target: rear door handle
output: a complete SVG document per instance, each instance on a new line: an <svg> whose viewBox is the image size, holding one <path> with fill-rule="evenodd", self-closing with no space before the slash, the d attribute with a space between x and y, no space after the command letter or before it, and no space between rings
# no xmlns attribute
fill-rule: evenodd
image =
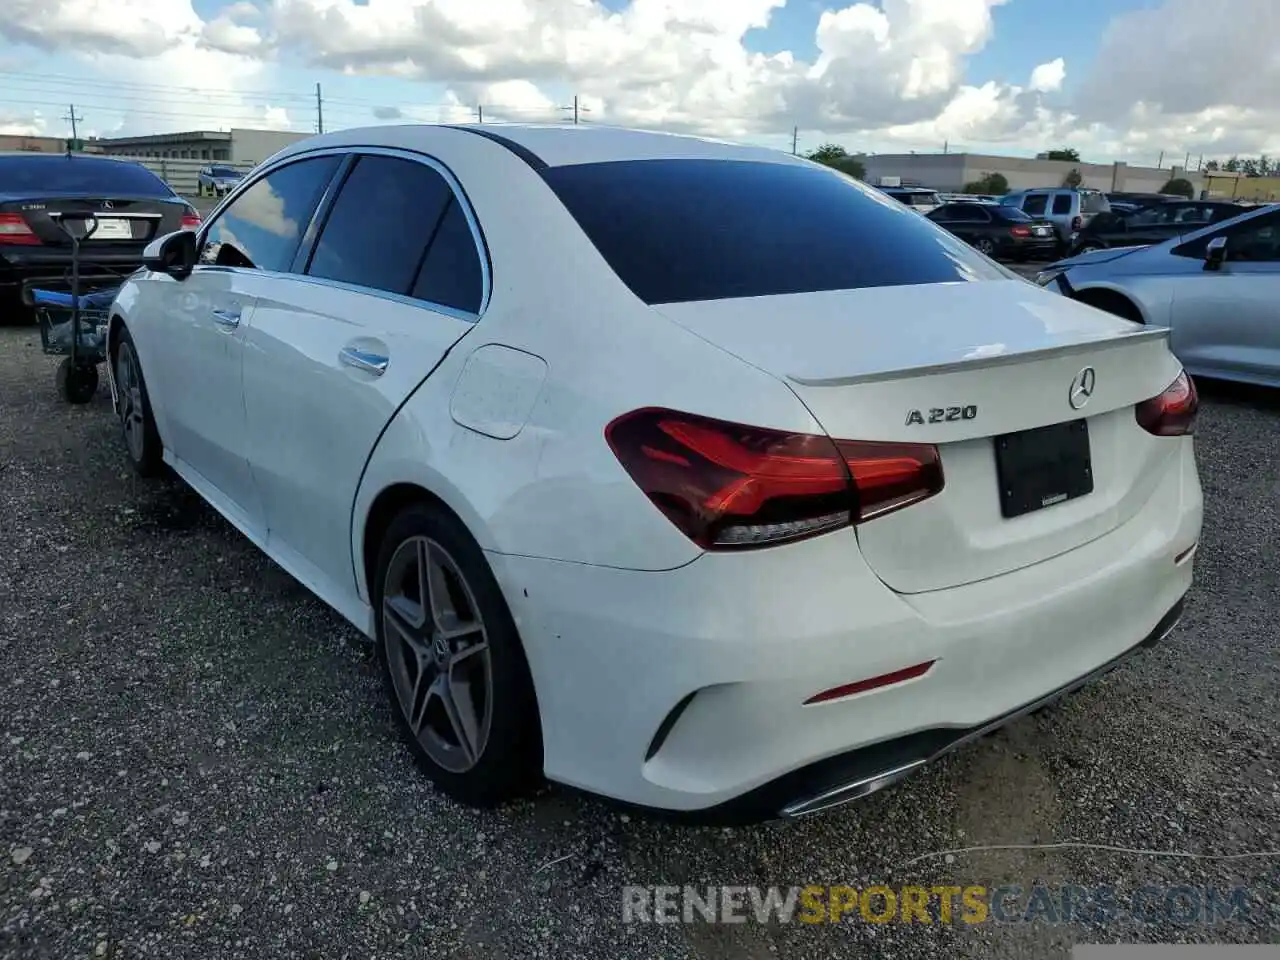
<svg viewBox="0 0 1280 960"><path fill-rule="evenodd" d="M384 355L364 351L354 347L347 346L342 348L339 354L339 360L343 364L376 376L381 376L386 370L390 359Z"/></svg>
<svg viewBox="0 0 1280 960"><path fill-rule="evenodd" d="M241 314L239 308L232 310L227 310L215 309L210 312L215 322L219 325L226 328L235 328L240 324Z"/></svg>

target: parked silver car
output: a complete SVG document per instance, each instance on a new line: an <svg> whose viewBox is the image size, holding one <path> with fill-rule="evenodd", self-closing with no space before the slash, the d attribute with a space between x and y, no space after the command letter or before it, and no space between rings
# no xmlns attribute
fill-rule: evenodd
<svg viewBox="0 0 1280 960"><path fill-rule="evenodd" d="M1073 188L1039 188L1014 192L1006 195L999 201L1003 204L1016 207L1035 219L1046 219L1054 224L1064 250L1075 242L1077 234L1085 228L1096 215L1111 211L1107 196L1098 190Z"/></svg>
<svg viewBox="0 0 1280 960"><path fill-rule="evenodd" d="M1051 265L1037 274L1037 284L1138 323L1169 327L1171 347L1191 374L1280 388L1280 204L1263 207L1153 246L1090 251Z"/></svg>
<svg viewBox="0 0 1280 960"><path fill-rule="evenodd" d="M236 186L244 176L244 171L227 165L214 164L202 167L198 175L198 194L203 197L207 194L214 196L221 196Z"/></svg>

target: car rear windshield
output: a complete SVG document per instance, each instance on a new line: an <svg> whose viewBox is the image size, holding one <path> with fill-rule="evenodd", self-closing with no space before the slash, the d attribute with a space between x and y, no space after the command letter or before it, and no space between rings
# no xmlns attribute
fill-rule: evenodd
<svg viewBox="0 0 1280 960"><path fill-rule="evenodd" d="M28 157L0 157L0 193L22 192L40 196L66 194L89 194L106 197L117 195L156 197L173 197L173 192L161 179L141 165L129 162L92 158L83 156L47 155Z"/></svg>
<svg viewBox="0 0 1280 960"><path fill-rule="evenodd" d="M1012 206L1007 206L1001 205L997 207L1002 220L1014 222L1023 222L1032 221L1034 218L1030 216L1020 209Z"/></svg>
<svg viewBox="0 0 1280 960"><path fill-rule="evenodd" d="M692 159L603 162L550 168L542 175L620 279L644 302L651 304L752 297L884 286L1008 278L1006 274L947 232L878 191L873 191L836 172L811 164Z"/></svg>

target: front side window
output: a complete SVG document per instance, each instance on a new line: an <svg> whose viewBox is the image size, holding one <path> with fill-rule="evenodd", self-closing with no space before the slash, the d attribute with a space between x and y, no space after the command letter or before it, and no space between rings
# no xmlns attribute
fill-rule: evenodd
<svg viewBox="0 0 1280 960"><path fill-rule="evenodd" d="M300 160L277 169L256 181L210 223L200 255L200 263L206 265L241 267L283 272L289 270L303 234L313 215L321 197L339 162L339 157L331 155Z"/></svg>
<svg viewBox="0 0 1280 960"><path fill-rule="evenodd" d="M364 156L359 159L342 186L321 231L307 273L319 277L402 295L408 294L429 243L436 232L443 213L452 196L450 186L440 173L424 163L388 156Z"/></svg>
<svg viewBox="0 0 1280 960"><path fill-rule="evenodd" d="M1209 240L1222 235L1227 238L1226 261L1231 262L1280 262L1280 212L1256 217L1212 232L1180 246L1173 251L1177 255L1203 259Z"/></svg>
<svg viewBox="0 0 1280 960"><path fill-rule="evenodd" d="M877 286L1006 279L1008 275L965 244L889 198L842 175L808 164L692 159L662 159L587 163L553 167L542 173L545 180L617 276L645 303L656 304L840 290Z"/></svg>

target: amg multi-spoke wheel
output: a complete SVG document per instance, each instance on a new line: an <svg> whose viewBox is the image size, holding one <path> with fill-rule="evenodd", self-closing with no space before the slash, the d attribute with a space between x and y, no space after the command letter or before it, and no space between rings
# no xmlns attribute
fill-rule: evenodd
<svg viewBox="0 0 1280 960"><path fill-rule="evenodd" d="M444 547L424 535L403 540L392 556L386 577L382 613L388 666L401 710L423 751L443 769L462 774L473 768L483 754L491 728L493 687L490 653L484 622L467 582Z"/></svg>
<svg viewBox="0 0 1280 960"><path fill-rule="evenodd" d="M983 254L990 257L994 256L996 251L995 243L991 239L986 237L981 237L977 243L977 249Z"/></svg>
<svg viewBox="0 0 1280 960"><path fill-rule="evenodd" d="M118 410L123 436L130 461L137 473L145 478L156 475L162 467L162 448L160 438L150 408L148 395L134 344L127 329L122 328L114 359L114 377L117 395Z"/></svg>
<svg viewBox="0 0 1280 960"><path fill-rule="evenodd" d="M378 631L387 684L400 729L434 782L453 797L474 805L490 805L520 793L536 780L542 762L533 685L514 624L481 552L456 518L440 510L421 504L408 509L393 520L382 544L375 587L378 604Z"/></svg>

